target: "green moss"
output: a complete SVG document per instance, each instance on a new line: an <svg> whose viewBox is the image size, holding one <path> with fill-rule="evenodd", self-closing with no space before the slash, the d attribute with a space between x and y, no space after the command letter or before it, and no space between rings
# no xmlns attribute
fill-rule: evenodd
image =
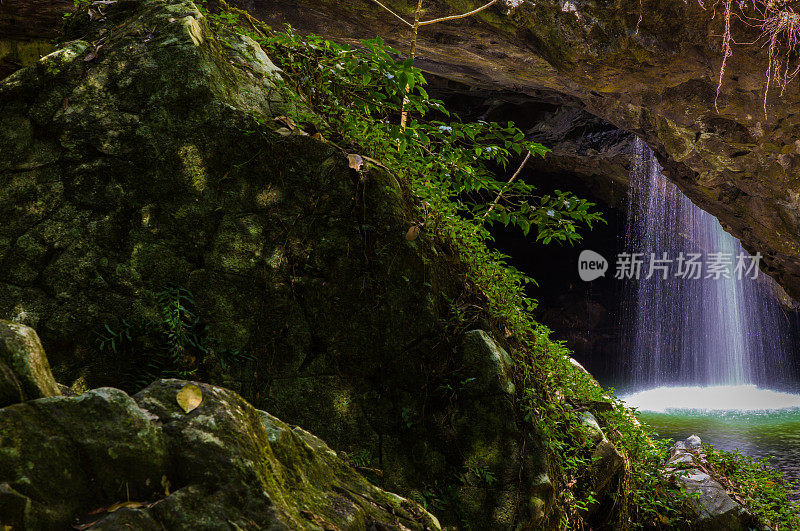
<svg viewBox="0 0 800 531"><path fill-rule="evenodd" d="M41 57L48 55L56 48L51 42L34 40L30 41L6 40L0 39L0 63L6 62L23 67L34 65Z"/></svg>
<svg viewBox="0 0 800 531"><path fill-rule="evenodd" d="M0 392L6 400L0 406L11 404L24 400L61 395L51 372L49 364L36 334L31 328L15 323L0 320L0 364L3 368L0 372Z"/></svg>

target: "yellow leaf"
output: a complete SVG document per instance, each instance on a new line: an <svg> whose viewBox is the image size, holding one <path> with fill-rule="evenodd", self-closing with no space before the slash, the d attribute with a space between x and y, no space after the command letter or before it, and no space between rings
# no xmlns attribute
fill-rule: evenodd
<svg viewBox="0 0 800 531"><path fill-rule="evenodd" d="M137 508L142 507L146 504L142 502L130 501L123 502L118 502L110 506L105 512L111 513L116 511L122 508Z"/></svg>
<svg viewBox="0 0 800 531"><path fill-rule="evenodd" d="M199 387L193 384L187 384L178 392L176 398L177 402L184 411L188 413L194 410L202 403L203 397L202 392Z"/></svg>

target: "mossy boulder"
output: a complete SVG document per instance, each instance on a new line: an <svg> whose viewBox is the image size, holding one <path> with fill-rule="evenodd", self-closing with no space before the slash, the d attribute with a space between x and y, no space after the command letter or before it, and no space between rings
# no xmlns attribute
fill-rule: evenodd
<svg viewBox="0 0 800 531"><path fill-rule="evenodd" d="M55 529L68 527L75 518L103 506L117 501L150 499L159 488L166 464L167 452L164 437L150 414L139 408L132 398L117 389L103 388L88 392L78 397L56 397L36 399L0 409L0 523L16 529Z"/></svg>
<svg viewBox="0 0 800 531"><path fill-rule="evenodd" d="M461 336L449 327L450 302L465 293L464 269L449 246L423 232L414 242L404 239L409 227L423 218L407 186L379 165L367 161L360 172L349 168L347 152L296 130L287 135L280 116L288 109L276 85L276 69L253 40L232 32L215 32L196 5L186 0L123 0L69 17L64 47L0 82L0 316L37 328L58 380L75 390L112 385L134 393L163 373L163 359L175 356L162 299L176 287L191 293L200 350L178 358L172 368L233 389L257 406L322 437L383 487L422 500L434 490L448 493L436 509L448 523L466 520L483 529L530 524L541 514L542 485L548 485L540 439L522 420L507 387L490 393L452 392L465 378L481 379L488 359L467 368L460 350ZM460 479L473 467L490 467L503 486L476 479L462 491ZM214 501L238 496L235 486L215 489ZM210 445L200 427L194 436Z"/></svg>
<svg viewBox="0 0 800 531"><path fill-rule="evenodd" d="M140 406L155 416L167 439L171 458L170 477L176 487L187 485L148 510L158 520L172 529L216 524L230 518L243 528L252 528L248 521L279 524L290 529L311 529L319 527L334 529L439 529L438 521L415 503L375 487L349 466L321 440L300 428L290 426L265 412L256 410L232 391L203 384L196 384L202 391L203 403L187 415L174 400L178 392L188 382L177 380L160 380L134 396ZM212 501L196 514L191 514L200 494Z"/></svg>
<svg viewBox="0 0 800 531"><path fill-rule="evenodd" d="M189 381L159 380L133 398L114 388L96 389L79 396L39 399L0 409L0 524L22 529L60 529L76 522L97 522L91 527L99 529L265 529L440 529L437 520L415 503L375 487L350 467L319 438L255 409L230 390L197 383L203 394L202 404L188 414L178 406L176 395Z"/></svg>
<svg viewBox="0 0 800 531"><path fill-rule="evenodd" d="M539 439L519 429L516 423L508 421L518 416L515 407L515 387L512 381L512 361L510 355L484 330L475 330L465 333L460 350L462 371L458 387L453 394L467 396L475 401L471 408L456 412L451 419L454 430L450 437L451 444L460 446L465 457L464 480L458 492L464 506L472 514L483 514L477 522L478 528L512 528L523 513L528 525L544 526L544 514L553 502L554 487L548 475L544 450ZM528 486L523 492L518 487L520 478ZM490 514L481 513L491 507Z"/></svg>
<svg viewBox="0 0 800 531"><path fill-rule="evenodd" d="M103 529L399 529L440 530L438 521L417 504L372 485L321 440L302 429L290 426L265 412L256 410L233 391L200 383L177 380L159 380L133 397L115 388L99 388L79 395L40 398L0 408L0 525L13 529L62 529L73 525ZM190 389L196 401L190 409L180 397Z"/></svg>
<svg viewBox="0 0 800 531"><path fill-rule="evenodd" d="M7 321L0 320L0 407L31 399L61 395L61 393L54 379L47 359L39 339L34 330L27 326Z"/></svg>

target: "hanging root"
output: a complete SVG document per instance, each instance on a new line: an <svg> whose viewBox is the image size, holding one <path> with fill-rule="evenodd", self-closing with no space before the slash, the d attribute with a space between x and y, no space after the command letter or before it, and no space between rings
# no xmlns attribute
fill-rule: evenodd
<svg viewBox="0 0 800 531"><path fill-rule="evenodd" d="M796 13L787 6L782 10L773 12L763 21L761 38L765 39L764 46L768 46L767 85L765 92L764 109L766 115L766 93L769 89L770 82L773 81L781 87L782 96L786 86L800 71L800 62L797 58L797 49L800 42L800 15ZM793 58L795 65L792 70Z"/></svg>
<svg viewBox="0 0 800 531"><path fill-rule="evenodd" d="M761 48L767 47L768 55L763 103L765 118L767 114L767 97L772 84L777 84L781 89L781 96L786 87L797 75L800 70L800 14L796 13L792 5L797 3L791 0L717 0L712 7L716 14L716 7L721 4L724 23L722 38L722 58L715 100L715 108L718 112L717 103L721 90L728 58L733 55L733 45L738 44L731 35L731 19L736 18L746 26L758 28L761 34L752 42L740 44L761 44ZM707 9L702 0L697 0L702 9Z"/></svg>

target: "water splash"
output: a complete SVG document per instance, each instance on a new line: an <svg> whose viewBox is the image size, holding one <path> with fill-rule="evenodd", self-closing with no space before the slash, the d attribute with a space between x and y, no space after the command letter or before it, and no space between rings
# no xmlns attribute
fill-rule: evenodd
<svg viewBox="0 0 800 531"><path fill-rule="evenodd" d="M634 359L632 374L628 374L635 388L641 389L661 386L770 384L774 386L791 378L792 370L786 370L791 342L789 324L781 305L773 295L776 285L763 273L757 279L739 278L731 271L730 278L675 279L673 263L668 278L664 279L659 272L647 280L646 275L629 283L625 299L631 306L623 310L623 345ZM646 273L651 253L675 259L681 252L685 257L690 253L728 253L734 257L745 252L738 240L726 232L714 217L697 207L661 174L662 169L646 144L637 137L631 175L631 191L625 247L627 252L644 253Z"/></svg>
<svg viewBox="0 0 800 531"><path fill-rule="evenodd" d="M800 395L791 393L762 389L753 384L747 385L719 386L689 386L661 387L638 392L622 397L627 405L643 411L662 413L677 411L716 412L763 412L793 409L800 409Z"/></svg>

